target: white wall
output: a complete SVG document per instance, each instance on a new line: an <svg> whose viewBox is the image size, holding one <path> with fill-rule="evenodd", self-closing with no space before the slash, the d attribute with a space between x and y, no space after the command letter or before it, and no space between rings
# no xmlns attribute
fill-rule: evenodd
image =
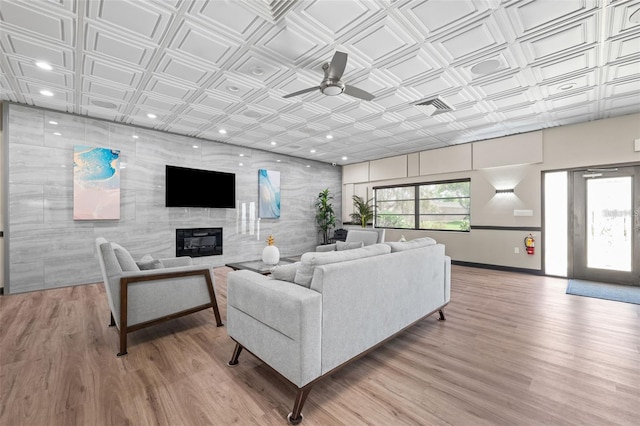
<svg viewBox="0 0 640 426"><path fill-rule="evenodd" d="M334 196L334 209L341 212L341 170L326 163L314 162L268 152L130 126L14 104L7 104L8 125L3 129L8 157L7 183L9 204L7 210L8 223L4 240L8 247L6 267L10 276L5 290L12 293L101 281L94 245L95 237L101 236L126 246L136 259L148 253L157 258L175 256L175 228L223 227L223 255L193 258L195 263L221 266L226 263L260 258L267 236L272 233L283 256L296 255L314 248L319 242L315 221L314 203L318 193L328 187ZM281 171L281 219L260 219L260 234L249 226L243 228L238 209L172 208L164 207L164 172L166 164L236 173L236 200L242 205L258 204L258 169ZM119 220L73 220L73 153L75 144L120 149L121 169L121 214ZM191 190L215 192L216 188L200 187L196 182Z"/></svg>
<svg viewBox="0 0 640 426"><path fill-rule="evenodd" d="M399 239L402 234L408 239L428 235L445 244L447 252L454 260L492 265L538 270L542 269L541 250L543 240L539 230L542 226L542 171L604 165L640 162L640 152L634 151L634 140L640 138L640 113L595 121L434 150L419 152L419 176L402 175L403 169L394 169L392 165L402 163L397 157L345 166L343 170L343 194L365 186L369 192L376 186L467 178L471 178L471 232L387 230L387 240ZM531 232L535 236L537 249L533 256L524 253L523 238ZM533 210L533 216L513 216L513 209ZM514 188L514 195L495 194L495 189ZM343 220L347 222L350 205L346 199L343 203ZM365 169L380 168L363 179ZM477 227L494 227L500 229L477 229ZM521 253L513 253L516 246Z"/></svg>

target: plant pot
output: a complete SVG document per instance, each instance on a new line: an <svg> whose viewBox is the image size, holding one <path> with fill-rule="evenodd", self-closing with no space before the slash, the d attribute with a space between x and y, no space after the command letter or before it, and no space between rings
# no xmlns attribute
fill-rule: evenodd
<svg viewBox="0 0 640 426"><path fill-rule="evenodd" d="M272 245L267 245L269 246L264 247L262 254L262 259L263 263L267 264L274 265L278 263L280 258L280 254L279 250L276 246Z"/></svg>

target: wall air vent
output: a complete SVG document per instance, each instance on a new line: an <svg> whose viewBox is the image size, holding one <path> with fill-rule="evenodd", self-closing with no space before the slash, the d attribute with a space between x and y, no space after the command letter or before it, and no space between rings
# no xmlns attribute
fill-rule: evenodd
<svg viewBox="0 0 640 426"><path fill-rule="evenodd" d="M446 103L443 99L439 97L432 98L425 100L419 101L413 104L421 108L426 114L431 116L436 115L442 113L449 112L454 110L454 108Z"/></svg>

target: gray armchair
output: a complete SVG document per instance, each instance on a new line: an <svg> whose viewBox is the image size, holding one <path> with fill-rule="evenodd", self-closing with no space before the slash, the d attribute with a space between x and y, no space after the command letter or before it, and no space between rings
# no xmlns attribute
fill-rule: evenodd
<svg viewBox="0 0 640 426"><path fill-rule="evenodd" d="M360 229L349 229L344 243L362 242L364 247L365 246L384 242L385 234L385 229L375 228L364 228ZM337 242L332 244L321 245L316 247L316 252L336 251Z"/></svg>
<svg viewBox="0 0 640 426"><path fill-rule="evenodd" d="M211 266L193 265L191 257L183 257L160 259L136 263L128 251L118 244L109 242L100 237L95 240L98 257L111 313L111 326L116 326L119 331L120 348L117 355L121 356L127 354L127 333L212 307L217 326L223 326L218 308L214 283L214 276Z"/></svg>

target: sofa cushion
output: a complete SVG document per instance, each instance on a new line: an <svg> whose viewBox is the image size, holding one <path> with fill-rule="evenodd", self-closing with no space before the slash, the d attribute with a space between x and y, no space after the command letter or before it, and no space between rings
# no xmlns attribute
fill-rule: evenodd
<svg viewBox="0 0 640 426"><path fill-rule="evenodd" d="M374 244L360 248L349 250L325 252L309 252L302 255L300 265L297 269L293 283L309 288L310 287L314 272L316 266L329 264L375 256L383 254L388 254L391 250L389 246L384 244Z"/></svg>
<svg viewBox="0 0 640 426"><path fill-rule="evenodd" d="M295 262L295 263L276 266L271 269L271 278L278 280L285 281L293 283L295 278L296 272L301 262Z"/></svg>
<svg viewBox="0 0 640 426"><path fill-rule="evenodd" d="M364 247L364 242L360 241L349 242L337 241L336 242L336 250L339 251L355 249L359 248Z"/></svg>
<svg viewBox="0 0 640 426"><path fill-rule="evenodd" d="M165 267L161 260L153 258L150 254L146 254L138 261L136 263L140 270L162 269Z"/></svg>
<svg viewBox="0 0 640 426"><path fill-rule="evenodd" d="M428 237L425 237L416 239L402 242L389 242L383 243L390 247L392 252L396 252L413 249L421 247L428 246L436 244L436 240L432 238Z"/></svg>
<svg viewBox="0 0 640 426"><path fill-rule="evenodd" d="M139 271L140 269L131 255L125 248L116 243L111 243L113 250L123 272L132 271Z"/></svg>

